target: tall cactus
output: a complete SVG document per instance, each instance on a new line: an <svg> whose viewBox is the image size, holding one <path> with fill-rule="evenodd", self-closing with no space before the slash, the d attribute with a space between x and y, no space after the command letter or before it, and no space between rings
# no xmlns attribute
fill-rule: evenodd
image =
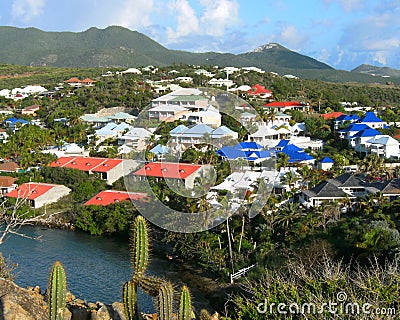
<svg viewBox="0 0 400 320"><path fill-rule="evenodd" d="M137 306L137 302L136 285L133 281L129 281L124 284L123 289L123 301L126 318L128 320L138 320L139 318Z"/></svg>
<svg viewBox="0 0 400 320"><path fill-rule="evenodd" d="M66 307L66 276L65 271L62 265L59 261L56 261L53 266L50 275L47 293L48 297L49 309L49 320L63 320Z"/></svg>
<svg viewBox="0 0 400 320"><path fill-rule="evenodd" d="M158 319L163 320L171 320L172 318L173 309L174 291L172 284L170 282L166 282L160 289L156 300L157 304L158 314Z"/></svg>
<svg viewBox="0 0 400 320"><path fill-rule="evenodd" d="M192 315L192 309L190 292L187 286L183 286L181 290L179 306L179 315L178 313L179 320L190 320L193 318Z"/></svg>
<svg viewBox="0 0 400 320"><path fill-rule="evenodd" d="M166 280L152 276L143 276L139 278L136 278L135 276L134 280L137 284L144 292L153 297L157 297L162 286L166 284Z"/></svg>
<svg viewBox="0 0 400 320"><path fill-rule="evenodd" d="M143 276L147 268L149 261L149 242L148 229L146 221L142 216L137 216L134 223L132 235L132 263L134 268L135 276L139 277Z"/></svg>

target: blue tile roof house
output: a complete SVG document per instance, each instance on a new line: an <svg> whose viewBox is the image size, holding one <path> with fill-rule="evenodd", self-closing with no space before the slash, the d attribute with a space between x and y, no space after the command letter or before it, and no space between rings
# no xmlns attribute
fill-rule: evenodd
<svg viewBox="0 0 400 320"><path fill-rule="evenodd" d="M293 144L288 140L281 140L278 144L274 149L277 155L282 152L283 153L289 156L289 159L288 163L295 163L312 164L312 166L315 162L315 159L301 148Z"/></svg>
<svg viewBox="0 0 400 320"><path fill-rule="evenodd" d="M14 131L18 130L18 127L21 127L27 124L29 124L29 121L23 119L13 118L7 118L7 119L3 121L3 125L7 128L11 129Z"/></svg>
<svg viewBox="0 0 400 320"><path fill-rule="evenodd" d="M352 114L350 115L345 114L341 115L334 120L334 127L336 131L338 129L340 125L342 125L346 123L354 123L360 120L360 118L356 115Z"/></svg>
<svg viewBox="0 0 400 320"><path fill-rule="evenodd" d="M330 170L334 164L334 160L329 157L324 157L323 159L319 160L317 164L317 168L325 171Z"/></svg>
<svg viewBox="0 0 400 320"><path fill-rule="evenodd" d="M217 149L217 154L223 158L228 160L232 160L243 159L247 161L251 161L255 163L263 161L271 158L272 156L270 151L264 150L262 146L254 142L241 142L234 146L225 146L218 150Z"/></svg>
<svg viewBox="0 0 400 320"><path fill-rule="evenodd" d="M370 127L375 129L384 128L388 124L376 116L374 112L366 112L366 114L359 122L359 123L368 125Z"/></svg>

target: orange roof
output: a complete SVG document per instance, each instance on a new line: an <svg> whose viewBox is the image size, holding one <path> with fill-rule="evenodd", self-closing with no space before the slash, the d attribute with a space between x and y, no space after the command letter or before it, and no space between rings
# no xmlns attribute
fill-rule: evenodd
<svg viewBox="0 0 400 320"><path fill-rule="evenodd" d="M52 184L38 183L30 182L32 183L25 183L20 186L14 190L4 195L5 197L9 197L22 199L26 199L33 200L41 196L47 192L51 189L59 185Z"/></svg>
<svg viewBox="0 0 400 320"><path fill-rule="evenodd" d="M185 179L198 170L203 166L201 165L195 165L183 163L154 162L147 164L143 167L135 172L134 171L134 175L145 176L149 176L167 178L181 179Z"/></svg>
<svg viewBox="0 0 400 320"><path fill-rule="evenodd" d="M323 114L319 115L322 117L326 120L334 118L335 119L344 114L341 112L330 112L332 113Z"/></svg>
<svg viewBox="0 0 400 320"><path fill-rule="evenodd" d="M0 164L0 171L9 172L16 172L19 168L18 164L14 162L5 162Z"/></svg>
<svg viewBox="0 0 400 320"><path fill-rule="evenodd" d="M265 87L258 84L255 85L250 88L247 92L247 93L253 95L271 94L273 93L265 88Z"/></svg>
<svg viewBox="0 0 400 320"><path fill-rule="evenodd" d="M76 83L81 82L78 78L74 77L72 78L71 78L65 81L65 82L70 83Z"/></svg>
<svg viewBox="0 0 400 320"><path fill-rule="evenodd" d="M131 200L138 200L147 197L147 194L143 193L137 193L122 191L108 190L104 190L106 191L102 191L98 194L83 204L86 205L97 205L106 206L113 203Z"/></svg>
<svg viewBox="0 0 400 320"><path fill-rule="evenodd" d="M89 78L87 78L79 82L84 83L92 83L95 81Z"/></svg>
<svg viewBox="0 0 400 320"><path fill-rule="evenodd" d="M0 176L0 187L9 187L13 185L17 179L18 178L16 178L9 176Z"/></svg>
<svg viewBox="0 0 400 320"><path fill-rule="evenodd" d="M121 159L97 158L98 157L61 157L50 164L51 167L57 167L72 168L77 169L82 171L101 172L107 172L118 165L124 161Z"/></svg>

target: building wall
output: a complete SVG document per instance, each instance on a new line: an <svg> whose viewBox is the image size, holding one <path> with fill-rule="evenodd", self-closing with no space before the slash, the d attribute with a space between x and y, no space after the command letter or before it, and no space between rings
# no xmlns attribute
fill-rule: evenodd
<svg viewBox="0 0 400 320"><path fill-rule="evenodd" d="M67 195L71 192L71 189L70 189L65 186L62 185L54 187L44 194L36 198L33 202L34 209L35 208L39 208L45 205L46 204L48 204L56 202L61 198Z"/></svg>

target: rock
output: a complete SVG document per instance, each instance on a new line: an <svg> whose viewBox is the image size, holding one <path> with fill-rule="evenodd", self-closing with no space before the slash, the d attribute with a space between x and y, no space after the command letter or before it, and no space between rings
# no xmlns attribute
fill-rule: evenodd
<svg viewBox="0 0 400 320"><path fill-rule="evenodd" d="M126 320L125 312L123 303L119 302L115 302L111 305L112 311L112 315L113 319L118 320Z"/></svg>
<svg viewBox="0 0 400 320"><path fill-rule="evenodd" d="M42 298L35 297L36 293L35 290L29 290L21 288L11 281L3 279L0 279L0 319L5 320L38 320L47 319L47 306Z"/></svg>
<svg viewBox="0 0 400 320"><path fill-rule="evenodd" d="M110 314L108 309L107 306L104 305L99 309L96 311L98 312L92 313L91 318L91 320L113 320L113 319Z"/></svg>
<svg viewBox="0 0 400 320"><path fill-rule="evenodd" d="M69 306L69 309L72 315L71 319L74 320L89 320L90 318L90 311L88 311L85 307L75 306Z"/></svg>

